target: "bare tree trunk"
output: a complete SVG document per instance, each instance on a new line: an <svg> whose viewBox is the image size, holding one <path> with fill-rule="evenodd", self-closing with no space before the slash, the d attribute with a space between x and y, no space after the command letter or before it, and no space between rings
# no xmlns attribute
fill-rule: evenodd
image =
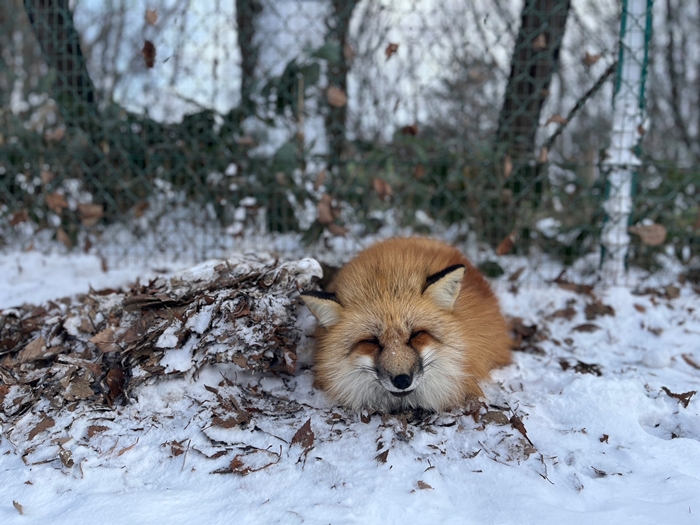
<svg viewBox="0 0 700 525"><path fill-rule="evenodd" d="M534 155L535 141L541 110L549 91L550 82L558 65L560 49L571 0L526 0L521 13L521 23L511 62L511 71L499 120L497 135L497 141L514 160Z"/></svg>
<svg viewBox="0 0 700 525"><path fill-rule="evenodd" d="M347 40L352 12L360 0L332 0L332 11L328 21L328 41L336 43L341 51L339 54L337 62L333 63L329 62L328 73L328 85L337 87L347 94L347 76L350 69L349 56L351 52ZM329 142L329 168L341 160L345 146L346 134L347 104L340 107L329 105L329 111L327 115L325 124L327 137Z"/></svg>
<svg viewBox="0 0 700 525"><path fill-rule="evenodd" d="M78 34L73 22L72 14L69 9L67 0L24 0L25 9L42 51L43 55L49 66L56 71L55 98L67 123L81 128L94 139L96 129L97 101L96 92L88 72L85 58L82 53Z"/></svg>
<svg viewBox="0 0 700 525"><path fill-rule="evenodd" d="M254 41L255 35L255 17L262 11L262 6L259 0L236 0L236 19L238 30L237 38L241 54L241 102L240 106L243 111L243 116L249 116L255 112L254 103L252 97L255 80L255 71L258 63L259 49Z"/></svg>

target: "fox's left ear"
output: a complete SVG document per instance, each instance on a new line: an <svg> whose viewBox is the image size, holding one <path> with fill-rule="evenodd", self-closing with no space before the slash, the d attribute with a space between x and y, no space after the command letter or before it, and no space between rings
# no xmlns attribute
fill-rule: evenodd
<svg viewBox="0 0 700 525"><path fill-rule="evenodd" d="M451 311L453 308L461 289L461 283L465 273L465 266L460 264L449 267L427 278L425 287L423 294L432 299L435 304L440 307Z"/></svg>
<svg viewBox="0 0 700 525"><path fill-rule="evenodd" d="M340 320L342 308L335 295L335 294L311 291L307 292L302 292L300 295L305 304L323 327L328 328L334 325Z"/></svg>

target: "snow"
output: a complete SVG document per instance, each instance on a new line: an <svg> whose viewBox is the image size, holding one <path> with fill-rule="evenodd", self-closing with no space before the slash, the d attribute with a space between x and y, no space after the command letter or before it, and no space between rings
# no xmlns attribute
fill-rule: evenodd
<svg viewBox="0 0 700 525"><path fill-rule="evenodd" d="M295 376L261 376L227 364L205 367L195 379L178 376L139 386L130 404L98 413L78 410L57 420L41 446L25 451L21 445L33 427L28 419L19 421L7 438L0 438L0 524L156 523L311 523L582 524L697 524L700 511L700 400L693 396L686 407L663 391L682 393L700 389L700 371L690 364L700 362L700 302L692 286L679 286L679 297L660 289L642 294L630 288L597 286L593 298L549 283L512 283L505 280L493 284L506 313L538 327L533 344L540 351L514 352L514 364L492 373L493 382L484 385L487 403L479 422L463 410L429 416L421 421L373 414L369 420L331 404L313 385L313 372L303 365ZM0 308L108 287L121 286L153 272L146 264L102 272L99 259L78 255L17 253L0 257ZM212 387L223 397L250 398L261 407L282 406L281 415L253 411L251 423L227 428L212 424L218 405ZM167 354L171 371L189 367L190 351L182 347ZM315 438L310 450L290 442L308 419ZM588 319L584 308L597 300L615 311ZM312 316L300 309L298 327L307 336L313 331ZM248 475L211 473L229 467L235 456ZM507 420L514 414L521 419L531 444ZM576 371L578 362L597 366L601 375ZM206 263L188 272L191 277L208 274ZM310 354L310 340L303 338L298 352ZM311 259L298 263L301 270L317 267ZM7 394L6 405L20 391ZM571 307L568 317L557 313Z"/></svg>

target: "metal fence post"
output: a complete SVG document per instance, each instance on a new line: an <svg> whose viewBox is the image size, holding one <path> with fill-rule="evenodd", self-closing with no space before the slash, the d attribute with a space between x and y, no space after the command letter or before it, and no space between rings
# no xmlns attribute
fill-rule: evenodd
<svg viewBox="0 0 700 525"><path fill-rule="evenodd" d="M644 91L647 72L649 43L651 37L653 0L624 0L621 21L618 66L613 103L613 126L606 164L609 168L605 206L606 222L601 235L603 278L610 283L618 283L624 274L630 239L627 229L632 211L633 181L635 168L641 164L635 150L644 132L643 125L645 109Z"/></svg>

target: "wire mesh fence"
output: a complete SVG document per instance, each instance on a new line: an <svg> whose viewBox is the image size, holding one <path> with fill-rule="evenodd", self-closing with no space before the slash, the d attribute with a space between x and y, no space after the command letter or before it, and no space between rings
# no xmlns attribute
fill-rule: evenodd
<svg viewBox="0 0 700 525"><path fill-rule="evenodd" d="M650 271L700 267L700 133L698 4L679 0L641 1L644 20L635 18L632 0L616 3L599 0L216 0L113 0L106 2L55 0L7 0L0 5L0 249L46 249L56 245L102 255L113 264L129 258L200 259L224 255L243 246L316 246L317 250L378 235L414 233L440 235L458 243L492 276L508 268L507 258L523 256L534 275L545 276L542 261L554 261L556 267L576 265L595 276L601 257L601 238L615 220L624 249L623 264ZM613 101L628 65L639 56L625 52L625 28L636 27L642 39L641 72L631 89L639 100L621 130L616 124ZM610 176L622 168L630 172L629 214L612 217ZM610 154L615 133L628 133L634 161Z"/></svg>

